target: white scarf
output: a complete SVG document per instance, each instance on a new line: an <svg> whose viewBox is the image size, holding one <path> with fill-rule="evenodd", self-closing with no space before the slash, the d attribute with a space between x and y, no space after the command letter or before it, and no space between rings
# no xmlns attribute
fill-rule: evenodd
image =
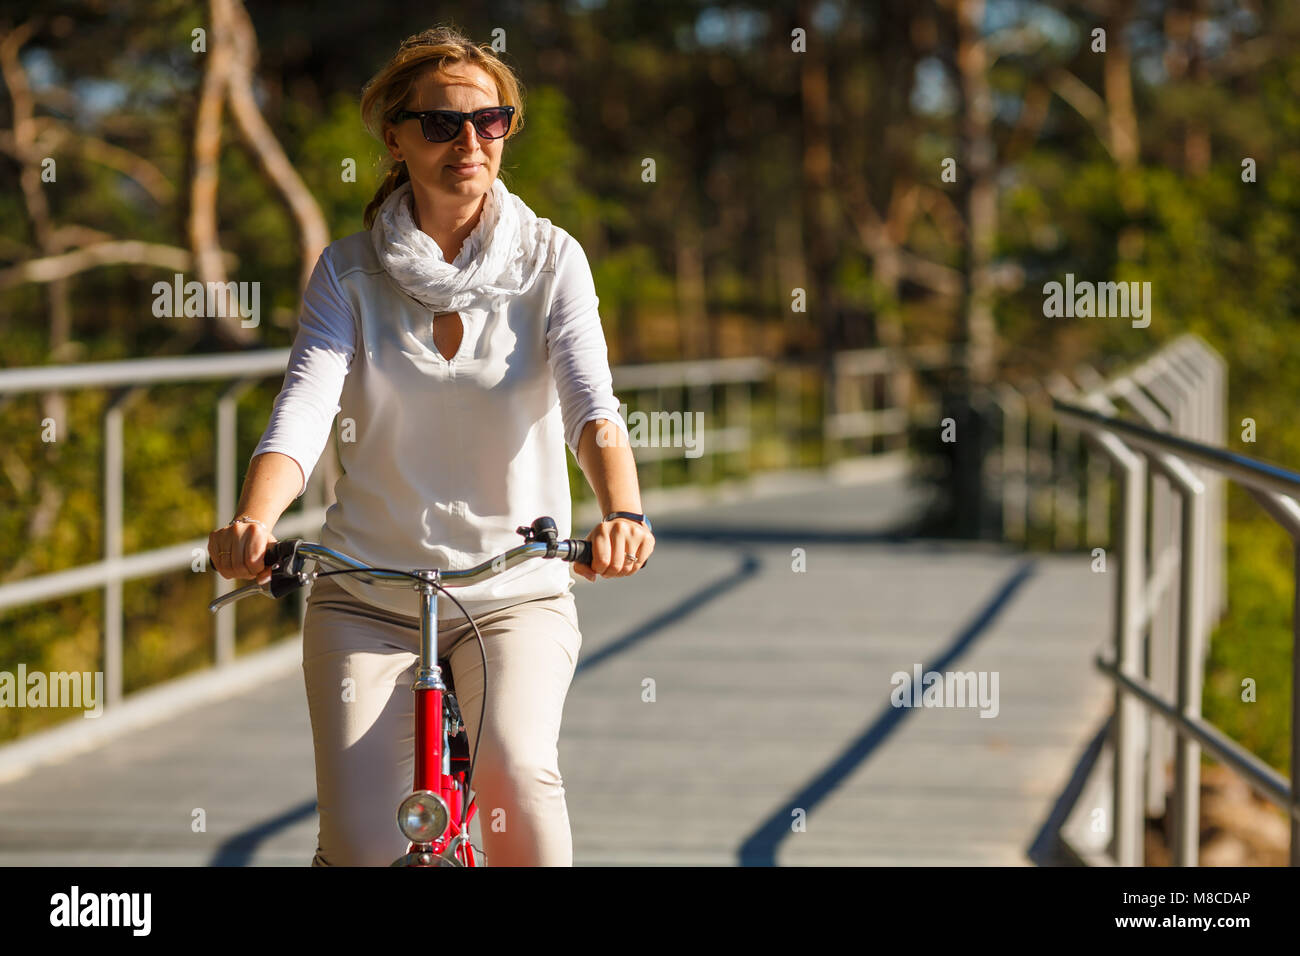
<svg viewBox="0 0 1300 956"><path fill-rule="evenodd" d="M381 264L407 294L437 313L455 312L469 307L476 297L521 294L529 289L546 262L554 235L551 220L539 217L497 177L487 195L480 219L453 263L446 262L438 244L414 223L412 185L409 180L393 191L381 205L371 229L372 242Z"/></svg>

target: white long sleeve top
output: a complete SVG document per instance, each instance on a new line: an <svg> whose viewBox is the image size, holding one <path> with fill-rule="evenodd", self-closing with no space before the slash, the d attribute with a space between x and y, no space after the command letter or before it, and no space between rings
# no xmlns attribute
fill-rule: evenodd
<svg viewBox="0 0 1300 956"><path fill-rule="evenodd" d="M585 423L603 417L626 431L614 393L591 269L581 245L560 227L556 229L547 264L531 287L520 294L480 297L460 311L464 332L458 352L449 361L433 347L431 310L405 294L380 263L366 231L333 242L321 255L308 284L284 382L254 456L275 451L294 459L302 471L302 495L338 416L341 475L320 536L321 542L372 565L399 569L472 567L522 542L515 529L544 514L555 518L561 538L572 537L566 446L576 455ZM476 585L454 590L472 615L569 590L573 582L567 562L535 558ZM401 614L418 615L418 593L412 588L388 588L340 574L334 579L356 597ZM467 239L453 264L460 267L475 255L483 236L480 228ZM462 616L445 595L438 595L440 618Z"/></svg>

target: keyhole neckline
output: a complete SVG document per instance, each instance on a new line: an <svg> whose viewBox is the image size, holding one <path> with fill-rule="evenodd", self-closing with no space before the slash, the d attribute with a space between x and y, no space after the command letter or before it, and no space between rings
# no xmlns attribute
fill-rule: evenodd
<svg viewBox="0 0 1300 956"><path fill-rule="evenodd" d="M433 313L430 318L430 337L433 351L440 359L449 364L459 358L464 346L466 335L466 322L460 311L445 311ZM456 316L459 323L459 335L452 335L456 344L451 356L445 355L438 344L437 319L446 316Z"/></svg>

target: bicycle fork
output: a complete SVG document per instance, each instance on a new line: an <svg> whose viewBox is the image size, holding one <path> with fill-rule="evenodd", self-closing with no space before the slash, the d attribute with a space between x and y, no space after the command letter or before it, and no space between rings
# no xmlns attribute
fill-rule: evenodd
<svg viewBox="0 0 1300 956"><path fill-rule="evenodd" d="M463 773L452 775L449 742L458 728L450 725L457 719L446 705L447 688L437 662L437 606L435 585L438 574L437 570L421 572L421 626L420 659L413 689L415 710L415 751L413 791L398 808L398 826L409 841L407 854L395 861L394 866L476 866L468 830L476 808L472 802L466 809Z"/></svg>

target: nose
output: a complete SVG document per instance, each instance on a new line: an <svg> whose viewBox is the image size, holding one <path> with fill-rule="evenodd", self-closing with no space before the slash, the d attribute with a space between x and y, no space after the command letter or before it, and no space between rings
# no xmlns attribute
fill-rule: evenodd
<svg viewBox="0 0 1300 956"><path fill-rule="evenodd" d="M463 143L472 148L476 149L478 145L477 141L478 137L477 132L471 120L466 120L464 123L456 141L459 143Z"/></svg>

